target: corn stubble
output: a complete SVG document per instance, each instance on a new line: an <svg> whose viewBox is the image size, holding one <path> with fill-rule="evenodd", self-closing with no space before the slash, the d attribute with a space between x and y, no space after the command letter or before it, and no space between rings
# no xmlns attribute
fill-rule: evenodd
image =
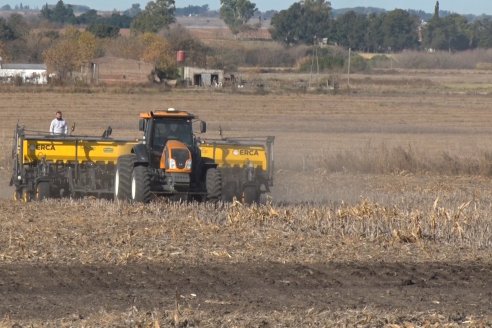
<svg viewBox="0 0 492 328"><path fill-rule="evenodd" d="M480 258L490 263L490 251L492 247L492 220L488 210L473 202L464 203L455 208L441 207L438 199L433 203L411 211L392 206L384 206L370 201L334 206L312 205L276 205L246 206L237 202L229 204L187 204L158 201L145 206L86 199L81 201L55 200L24 204L7 201L0 201L0 259L3 264L14 263L31 264L101 264L119 266L143 263L166 263L172 265L183 263L224 263L234 264L255 262L274 263L332 263L362 261L378 262L432 261L437 262L470 261ZM202 309L194 301L196 294L186 295L176 289L172 307L147 311L131 306L126 313L101 311L84 318L76 318L77 326L186 327L211 326L243 326L248 324L240 310L217 317ZM450 317L430 312L405 314L369 308L362 310L329 311L309 308L303 317L286 315L290 312L264 313L264 321L286 324L314 326L318 324L334 326L439 327L443 325L455 326ZM489 319L469 316L459 321L469 326L485 327ZM73 326L71 317L48 322L27 320L26 323ZM205 299L203 304L228 305L225 300ZM16 322L7 316L0 320L1 325L12 325Z"/></svg>
<svg viewBox="0 0 492 328"><path fill-rule="evenodd" d="M354 246L366 245L373 258L378 256L377 251L382 247L391 251L396 258L400 259L402 249L410 244L423 256L433 259L433 255L426 253L428 249L440 248L444 249L467 248L471 253L492 249L492 221L488 207L475 202L466 202L454 208L441 207L437 198L434 203L411 210L380 204L365 200L355 204L325 205L315 204L246 206L238 202L217 205L192 203L188 204L159 201L146 205L135 205L90 199L80 201L64 200L53 200L23 204L10 201L0 201L0 218L2 222L0 238L0 258L4 263L45 261L60 263L102 263L123 264L145 261L173 261L177 259L193 258L197 261L220 260L239 262L255 258L270 261L297 261L318 262L320 252L325 260L340 260L340 253L332 255L330 249L340 249L347 258L367 256ZM213 235L223 237L232 243L220 244ZM452 257L456 255L444 252L439 256Z"/></svg>

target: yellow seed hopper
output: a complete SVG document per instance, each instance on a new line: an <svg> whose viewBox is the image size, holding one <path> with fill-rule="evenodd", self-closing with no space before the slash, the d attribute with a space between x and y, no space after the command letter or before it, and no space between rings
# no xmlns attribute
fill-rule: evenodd
<svg viewBox="0 0 492 328"><path fill-rule="evenodd" d="M23 139L23 164L28 164L35 163L42 160L55 163L71 163L78 162L79 164L88 163L115 164L119 156L130 153L132 148L136 143L135 141L106 139L102 138L86 137L72 137L56 138L56 136L30 136Z"/></svg>
<svg viewBox="0 0 492 328"><path fill-rule="evenodd" d="M223 183L223 200L230 200L235 197L244 199L248 202L258 201L261 193L269 191L269 187L273 186L273 170L274 166L273 153L274 136L260 138L227 138L215 140L210 139L201 144L200 143L201 157L213 160L218 166L222 173Z"/></svg>

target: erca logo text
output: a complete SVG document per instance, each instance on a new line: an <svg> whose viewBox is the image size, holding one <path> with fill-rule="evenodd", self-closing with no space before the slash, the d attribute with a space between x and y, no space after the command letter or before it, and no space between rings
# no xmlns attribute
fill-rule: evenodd
<svg viewBox="0 0 492 328"><path fill-rule="evenodd" d="M36 150L56 150L54 145L38 145L40 144L36 145Z"/></svg>

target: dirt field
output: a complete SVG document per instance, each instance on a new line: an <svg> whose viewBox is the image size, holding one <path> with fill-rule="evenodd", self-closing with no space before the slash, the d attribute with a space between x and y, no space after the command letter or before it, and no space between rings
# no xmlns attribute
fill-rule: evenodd
<svg viewBox="0 0 492 328"><path fill-rule="evenodd" d="M0 280L0 308L5 317L4 324L22 323L86 326L139 326L149 326L157 321L162 325L228 327L349 325L382 326L390 323L440 326L446 324L478 326L490 323L490 302L492 293L490 220L481 218L485 212L466 211L455 220L464 226L464 233L459 237L452 232L453 220L446 224L444 209L422 212L421 233L411 234L416 214L367 203L352 207L303 206L247 208L237 205L222 207L158 203L145 207L86 200L79 202L64 201L24 204L0 202L2 224ZM438 234L432 236L428 220L433 214L440 221ZM488 230L488 234L481 234L472 224Z"/></svg>
<svg viewBox="0 0 492 328"><path fill-rule="evenodd" d="M9 89L0 92L0 133L2 154L2 197L12 195L7 187L11 132L17 121L32 129L46 131L56 109L62 110L69 123L76 122L78 134L99 134L111 124L114 137L137 136L137 116L139 111L172 107L192 111L208 122L208 137L217 137L220 126L226 135L275 135L275 187L267 204L255 208L230 203L216 208L211 205L181 205L161 201L145 207L86 199L23 204L0 199L0 326L32 326L232 327L339 326L381 327L460 326L481 327L492 326L492 192L490 187L492 172L491 75L480 72L432 72L414 71L354 77L352 92L337 95L277 89L238 91L193 90L165 92L133 89L111 89L104 92L81 93ZM278 76L266 75L266 85L278 85ZM305 76L287 77L305 81Z"/></svg>

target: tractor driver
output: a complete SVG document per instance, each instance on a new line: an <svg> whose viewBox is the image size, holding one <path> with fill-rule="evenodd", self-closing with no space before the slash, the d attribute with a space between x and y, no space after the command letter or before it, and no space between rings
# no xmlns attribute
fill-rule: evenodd
<svg viewBox="0 0 492 328"><path fill-rule="evenodd" d="M67 135L68 133L68 126L67 122L63 119L61 111L57 111L55 114L55 119L52 120L50 127L50 134L53 135Z"/></svg>
<svg viewBox="0 0 492 328"><path fill-rule="evenodd" d="M156 150L162 150L162 148L168 140L179 140L185 142L187 138L182 134L186 134L186 131L183 131L183 127L177 123L172 123L168 125L167 124L157 125L155 129L153 144L153 148Z"/></svg>
<svg viewBox="0 0 492 328"><path fill-rule="evenodd" d="M170 125L170 129L169 133L168 138L175 139L179 140L179 136L178 125L179 124L173 123Z"/></svg>
<svg viewBox="0 0 492 328"><path fill-rule="evenodd" d="M168 140L170 139L175 140L180 140L180 134L181 132L179 128L179 125L175 123L171 123L173 124L167 125L163 124L156 127L156 129L153 143L155 148L163 147L167 141Z"/></svg>

